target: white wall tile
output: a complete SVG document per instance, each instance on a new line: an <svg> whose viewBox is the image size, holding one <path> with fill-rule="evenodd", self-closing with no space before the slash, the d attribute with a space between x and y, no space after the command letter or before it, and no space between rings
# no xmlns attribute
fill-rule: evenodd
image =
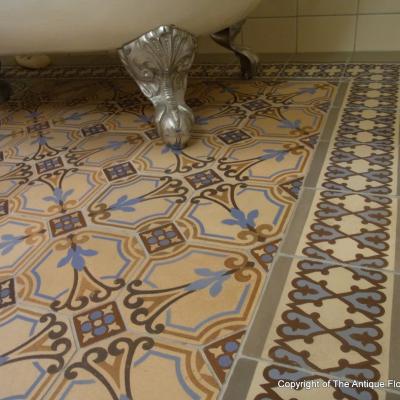
<svg viewBox="0 0 400 400"><path fill-rule="evenodd" d="M356 20L356 16L325 16L321 17L299 17L298 26L298 52L327 52L348 51L352 51L354 46L355 24Z"/></svg>
<svg viewBox="0 0 400 400"><path fill-rule="evenodd" d="M249 17L238 40L258 53L273 53L318 52L348 52L353 50L366 52L371 51L400 51L400 0L262 0L259 6ZM226 53L229 52L215 43L208 37L201 37L199 41L199 53ZM358 11L359 17L357 36L355 31Z"/></svg>
<svg viewBox="0 0 400 400"><path fill-rule="evenodd" d="M278 17L297 16L297 0L261 0L260 4L253 12L250 17Z"/></svg>
<svg viewBox="0 0 400 400"><path fill-rule="evenodd" d="M299 8L298 6L299 15L329 15L352 14L357 14L357 0L299 0Z"/></svg>
<svg viewBox="0 0 400 400"><path fill-rule="evenodd" d="M360 0L359 13L374 13L378 14L383 13L391 13L400 12L400 0Z"/></svg>
<svg viewBox="0 0 400 400"><path fill-rule="evenodd" d="M360 15L359 17L356 44L356 51L396 51L400 50L400 14L387 14L383 15Z"/></svg>
<svg viewBox="0 0 400 400"><path fill-rule="evenodd" d="M255 51L259 52L282 53L291 53L296 51L296 18L292 18L287 18L248 19L243 29L243 41L244 45L249 47Z"/></svg>

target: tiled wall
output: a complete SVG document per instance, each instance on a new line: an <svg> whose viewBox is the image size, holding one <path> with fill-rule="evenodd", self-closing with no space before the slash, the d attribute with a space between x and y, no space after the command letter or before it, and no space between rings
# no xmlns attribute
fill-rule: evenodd
<svg viewBox="0 0 400 400"><path fill-rule="evenodd" d="M261 0L259 7L252 13L245 25L240 41L260 53L282 53L364 51L400 51L400 0ZM220 53L222 49L207 38L200 38L200 52L207 53Z"/></svg>

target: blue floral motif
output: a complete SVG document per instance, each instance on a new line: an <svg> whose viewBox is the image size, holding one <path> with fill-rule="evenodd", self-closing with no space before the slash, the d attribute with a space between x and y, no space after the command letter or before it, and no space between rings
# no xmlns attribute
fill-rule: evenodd
<svg viewBox="0 0 400 400"><path fill-rule="evenodd" d="M120 149L125 143L126 145L126 141L123 141L112 140L108 141L106 146L105 147L106 149L110 149L115 151Z"/></svg>
<svg viewBox="0 0 400 400"><path fill-rule="evenodd" d="M200 116L196 116L195 119L195 124L200 125L207 125L209 121L209 118L207 117Z"/></svg>
<svg viewBox="0 0 400 400"><path fill-rule="evenodd" d="M67 199L71 196L75 189L71 189L65 192L60 188L55 188L53 191L53 196L48 196L43 198L44 201L53 202L57 204L61 204L65 203Z"/></svg>
<svg viewBox="0 0 400 400"><path fill-rule="evenodd" d="M237 90L233 88L226 86L227 87L223 87L221 91L221 93L229 93L233 94L236 93Z"/></svg>
<svg viewBox="0 0 400 400"><path fill-rule="evenodd" d="M292 121L286 120L283 120L279 126L281 128L287 128L296 130L300 129L301 125L301 121L299 120Z"/></svg>
<svg viewBox="0 0 400 400"><path fill-rule="evenodd" d="M81 119L81 118L87 114L87 112L83 112L79 113L80 112L75 112L71 114L70 115L63 118L65 122L66 121L71 120L77 121Z"/></svg>
<svg viewBox="0 0 400 400"><path fill-rule="evenodd" d="M50 136L44 137L46 136L38 136L36 139L31 142L32 145L37 144L43 146L47 144L48 143L48 139L52 139L54 138Z"/></svg>
<svg viewBox="0 0 400 400"><path fill-rule="evenodd" d="M182 150L181 149L173 148L168 146L164 146L161 152L162 154L166 154L170 152L171 152L176 155L180 155L182 152Z"/></svg>
<svg viewBox="0 0 400 400"><path fill-rule="evenodd" d="M222 292L224 282L228 280L230 277L225 270L219 271L213 271L207 268L199 268L195 270L196 274L203 277L199 279L186 286L185 291L196 291L208 288L209 286L209 293L212 297L216 297Z"/></svg>
<svg viewBox="0 0 400 400"><path fill-rule="evenodd" d="M97 255L98 253L97 251L89 249L84 249L80 246L76 245L76 246L71 247L68 251L67 255L58 262L57 267L59 268L63 267L71 262L73 268L77 271L82 271L85 267L85 257L91 257Z"/></svg>
<svg viewBox="0 0 400 400"><path fill-rule="evenodd" d="M0 356L0 366L4 364L8 361L9 358L6 356Z"/></svg>
<svg viewBox="0 0 400 400"><path fill-rule="evenodd" d="M236 208L232 208L230 211L231 215L232 215L233 219L227 219L222 221L223 224L228 225L237 225L244 229L250 228L248 227L255 228L256 226L256 219L259 214L259 210L255 209L249 212L247 215L242 211Z"/></svg>
<svg viewBox="0 0 400 400"><path fill-rule="evenodd" d="M43 113L42 112L34 111L33 112L27 113L27 117L32 119L36 119L40 117Z"/></svg>
<svg viewBox="0 0 400 400"><path fill-rule="evenodd" d="M1 250L2 248L1 255L5 255L12 251L15 246L21 242L24 238L23 236L15 236L11 234L6 234L1 236L0 247Z"/></svg>
<svg viewBox="0 0 400 400"><path fill-rule="evenodd" d="M274 159L279 162L283 161L288 152L287 150L279 150L265 149L264 152L265 154L259 157L260 160L265 160Z"/></svg>
<svg viewBox="0 0 400 400"><path fill-rule="evenodd" d="M135 122L148 123L152 123L152 118L149 117L145 115L142 115L138 117L135 121Z"/></svg>
<svg viewBox="0 0 400 400"><path fill-rule="evenodd" d="M303 88L299 90L299 94L301 94L305 93L310 94L312 95L316 93L317 89L312 87L308 88Z"/></svg>
<svg viewBox="0 0 400 400"><path fill-rule="evenodd" d="M108 208L111 210L119 210L125 212L131 212L136 210L133 206L141 202L142 198L141 197L130 199L129 200L127 195L123 195L113 204Z"/></svg>

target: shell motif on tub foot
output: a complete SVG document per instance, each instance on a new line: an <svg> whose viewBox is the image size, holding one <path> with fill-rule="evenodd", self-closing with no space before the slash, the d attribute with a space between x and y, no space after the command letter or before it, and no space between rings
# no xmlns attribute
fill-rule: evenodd
<svg viewBox="0 0 400 400"><path fill-rule="evenodd" d="M135 40L123 46L119 51L120 57L128 72L136 81L145 96L149 98L155 107L155 122L160 135L166 143L173 148L178 149L184 148L190 138L190 132L194 119L192 111L185 102L185 94L187 86L187 76L193 62L196 48L196 38L191 34L172 26L161 26L144 34Z"/></svg>

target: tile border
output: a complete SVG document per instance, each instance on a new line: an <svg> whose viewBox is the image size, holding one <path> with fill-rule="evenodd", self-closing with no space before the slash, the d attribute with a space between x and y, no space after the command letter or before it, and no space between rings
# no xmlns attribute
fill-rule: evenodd
<svg viewBox="0 0 400 400"><path fill-rule="evenodd" d="M232 384L227 385L225 391L222 395L221 400L245 400L247 396L249 390L256 370L259 362L245 358L240 358L236 363L235 367L230 376L229 382L232 382Z"/></svg>

